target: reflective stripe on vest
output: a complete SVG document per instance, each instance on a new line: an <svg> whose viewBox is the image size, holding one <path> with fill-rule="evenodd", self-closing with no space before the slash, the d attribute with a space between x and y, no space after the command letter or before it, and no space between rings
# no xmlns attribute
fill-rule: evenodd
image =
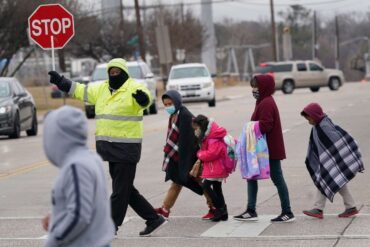
<svg viewBox="0 0 370 247"><path fill-rule="evenodd" d="M88 84L87 84L84 89L84 99L83 99L85 103L88 103Z"/></svg>
<svg viewBox="0 0 370 247"><path fill-rule="evenodd" d="M142 138L118 138L106 136L96 136L96 141L105 141L119 143L142 143Z"/></svg>
<svg viewBox="0 0 370 247"><path fill-rule="evenodd" d="M100 114L95 116L96 119L116 120L123 121L141 121L143 120L143 116L121 116L106 114Z"/></svg>

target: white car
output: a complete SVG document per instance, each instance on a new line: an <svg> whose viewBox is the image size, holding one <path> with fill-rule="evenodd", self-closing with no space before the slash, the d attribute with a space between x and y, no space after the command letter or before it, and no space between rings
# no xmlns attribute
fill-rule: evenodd
<svg viewBox="0 0 370 247"><path fill-rule="evenodd" d="M281 90L286 94L291 94L295 88L309 88L313 92L318 92L320 88L328 86L331 90L338 90L342 86L345 81L342 70L330 69L325 68L320 64L315 61L308 60L304 61L295 61L273 62L263 63L256 67L254 74L269 74L275 78L275 87L277 90Z"/></svg>
<svg viewBox="0 0 370 247"><path fill-rule="evenodd" d="M208 102L209 107L213 107L216 105L215 94L215 85L213 80L205 64L197 63L187 63L189 64L184 64L172 66L166 87L167 90L177 90L181 95L184 102L197 102L204 101Z"/></svg>
<svg viewBox="0 0 370 247"><path fill-rule="evenodd" d="M145 110L145 114L149 113L152 114L157 114L157 106L156 102L157 96L156 81L153 74L146 63L142 61L131 61L127 63L130 77L132 77L136 81L143 84L145 86L150 90L152 98L152 104L150 105L148 110ZM107 67L108 63L103 63L97 65L94 70L90 83L98 82L108 80ZM95 118L95 105L85 104L86 117L91 118Z"/></svg>

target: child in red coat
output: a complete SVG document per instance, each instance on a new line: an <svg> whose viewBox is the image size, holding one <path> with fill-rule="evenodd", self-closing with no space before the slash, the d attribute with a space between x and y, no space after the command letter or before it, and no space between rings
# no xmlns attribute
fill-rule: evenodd
<svg viewBox="0 0 370 247"><path fill-rule="evenodd" d="M198 159L203 163L203 168L201 176L203 180L203 186L204 190L210 197L216 209L214 216L211 220L216 222L222 220L224 221L228 219L228 214L222 190L222 181L229 176L222 163L223 156L226 152L226 145L223 140L227 133L226 129L218 126L215 122L202 115L199 115L195 118L194 118L192 123L195 135L198 139L200 145L200 149L197 154Z"/></svg>

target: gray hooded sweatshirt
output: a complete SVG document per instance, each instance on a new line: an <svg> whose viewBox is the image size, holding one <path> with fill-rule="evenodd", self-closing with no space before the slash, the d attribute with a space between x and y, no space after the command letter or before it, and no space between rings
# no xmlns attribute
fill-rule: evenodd
<svg viewBox="0 0 370 247"><path fill-rule="evenodd" d="M105 174L103 168L103 163L100 157L95 153L89 150L86 144L87 140L87 121L82 111L78 109L68 106L64 106L48 114L44 122L44 131L43 140L45 152L48 158L54 165L60 169L60 173L55 182L52 193L52 211L49 223L48 238L45 246L50 247L58 246L99 247L107 245L114 238L114 226L111 218L110 205L107 191Z"/></svg>

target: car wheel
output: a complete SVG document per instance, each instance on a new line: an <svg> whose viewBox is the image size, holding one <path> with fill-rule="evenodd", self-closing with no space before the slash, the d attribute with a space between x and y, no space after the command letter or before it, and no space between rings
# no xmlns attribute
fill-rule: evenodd
<svg viewBox="0 0 370 247"><path fill-rule="evenodd" d="M282 90L284 94L290 94L294 91L295 85L294 87L294 82L291 80L287 80L283 82Z"/></svg>
<svg viewBox="0 0 370 247"><path fill-rule="evenodd" d="M13 127L13 133L9 135L10 138L15 139L19 138L21 133L21 129L19 115L18 112L14 120Z"/></svg>
<svg viewBox="0 0 370 247"><path fill-rule="evenodd" d="M86 116L88 119L92 119L95 118L95 108L87 107L85 105L85 112Z"/></svg>
<svg viewBox="0 0 370 247"><path fill-rule="evenodd" d="M341 84L341 82L339 78L337 77L331 77L329 80L329 86L330 90L334 90L332 91L338 90Z"/></svg>
<svg viewBox="0 0 370 247"><path fill-rule="evenodd" d="M156 102L153 102L149 109L149 113L152 114L157 114L158 112L156 104Z"/></svg>
<svg viewBox="0 0 370 247"><path fill-rule="evenodd" d="M95 118L95 113L94 112L86 111L86 117L89 119L91 119Z"/></svg>
<svg viewBox="0 0 370 247"><path fill-rule="evenodd" d="M320 87L310 87L310 90L313 92L318 92L320 89Z"/></svg>
<svg viewBox="0 0 370 247"><path fill-rule="evenodd" d="M26 131L27 135L30 136L36 136L38 132L38 127L37 114L35 109L33 116L31 129L27 130Z"/></svg>
<svg viewBox="0 0 370 247"><path fill-rule="evenodd" d="M212 100L208 102L208 106L211 107L215 107L216 105L216 99L215 98L213 99Z"/></svg>

